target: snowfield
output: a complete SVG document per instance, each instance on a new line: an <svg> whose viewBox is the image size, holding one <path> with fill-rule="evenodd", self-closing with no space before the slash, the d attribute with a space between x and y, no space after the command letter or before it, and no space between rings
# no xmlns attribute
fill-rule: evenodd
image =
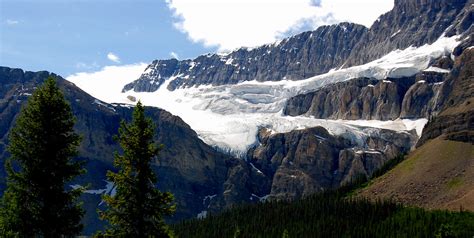
<svg viewBox="0 0 474 238"><path fill-rule="evenodd" d="M112 68L106 67L102 71L93 73L79 73L66 78L93 96L107 103L135 104L126 97L132 96L142 101L145 105L162 108L180 117L195 130L204 142L237 156L245 155L249 147L257 143L257 133L260 128L265 127L276 133L280 133L317 126L321 126L327 129L331 134L344 136L364 148L364 137L378 132L378 127L393 130L403 133L414 129L419 136L423 127L426 123L427 119L384 121L359 121L325 120L302 116L296 117L284 116L282 112L287 99L296 95L313 91L323 86L360 77L369 77L382 80L389 77L394 78L410 76L424 70L438 70L429 67L432 60L451 53L458 44L457 37L441 37L435 43L416 48L410 47L404 50L396 50L379 59L364 65L343 69L332 70L325 74L298 81L291 81L287 80L263 82L251 81L244 82L234 85L215 86L205 85L189 88L180 88L170 92L167 88L168 84L177 77L186 77L186 75L176 75L170 78L155 92L121 92L124 85L139 78L147 66L142 64Z"/></svg>

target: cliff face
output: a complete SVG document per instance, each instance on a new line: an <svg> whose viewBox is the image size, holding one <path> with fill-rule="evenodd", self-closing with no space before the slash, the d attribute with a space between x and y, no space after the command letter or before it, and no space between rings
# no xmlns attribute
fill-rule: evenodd
<svg viewBox="0 0 474 238"><path fill-rule="evenodd" d="M427 72L423 72L411 77L407 77L395 79L377 80L364 78L351 80L326 86L314 92L309 93L293 97L288 100L284 112L287 115L294 116L303 115L326 119L339 119L354 120L358 119L371 120L394 120L398 118L428 118L433 115L436 115L443 101L443 93L442 95L443 82L447 76L447 73Z"/></svg>
<svg viewBox="0 0 474 238"><path fill-rule="evenodd" d="M443 135L446 139L465 142L474 143L474 79L473 75L474 63L474 49L471 48L464 51L462 55L457 58L452 72L443 85L441 93L443 97L441 100L440 113L431 119L425 127L422 135L416 146L421 146L429 140Z"/></svg>
<svg viewBox="0 0 474 238"><path fill-rule="evenodd" d="M426 44L431 44L444 34L450 36L463 33L472 28L472 0L396 0L393 10L383 15L375 22L367 33L363 35L352 51L350 56L342 65L346 67L363 64L381 57L396 49L404 49L412 46L417 47Z"/></svg>
<svg viewBox="0 0 474 238"><path fill-rule="evenodd" d="M295 80L307 78L319 74L325 73L337 66L348 57L352 49L359 39L367 30L364 26L347 23L321 27L314 31L302 33L279 42L252 49L242 48L225 55L212 54L200 56L193 60L178 61L174 59L168 60L157 60L150 64L143 75L136 81L125 86L123 91L133 90L143 92L149 92L157 90L165 80L174 75L174 79L168 87L172 90L179 87L188 87L198 85L215 85L234 84L239 82L252 80L263 81L276 81L284 79Z"/></svg>
<svg viewBox="0 0 474 238"><path fill-rule="evenodd" d="M472 26L474 5L474 0L397 0L393 9L379 18L369 30L363 26L347 23L320 27L314 31L304 33L285 39L280 42L251 49L242 48L225 55L212 54L200 56L195 59L179 61L175 59L153 61L139 79L125 86L123 91L152 92L157 90L168 78L173 77L167 87L171 90L181 87L188 87L200 85L222 85L254 80L261 81L298 80L325 73L332 69L364 64L379 58L397 49L405 49L411 46L416 47L432 43L442 36L463 35L461 43L453 54L458 55L465 49L472 45L474 37L468 37L474 30Z"/></svg>
<svg viewBox="0 0 474 238"><path fill-rule="evenodd" d="M364 146L352 144L349 140L332 135L321 127L298 130L287 133L272 134L262 129L260 135L260 145L249 152L251 165L272 182L265 184L269 199L294 199L332 188L336 188L360 175L369 176L389 160L399 155L409 151L416 139L416 135L405 133L396 133L392 131L382 130L367 137Z"/></svg>

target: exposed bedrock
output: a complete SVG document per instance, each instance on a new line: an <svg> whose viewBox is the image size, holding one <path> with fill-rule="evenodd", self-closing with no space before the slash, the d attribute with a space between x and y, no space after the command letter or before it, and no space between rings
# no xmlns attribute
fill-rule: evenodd
<svg viewBox="0 0 474 238"><path fill-rule="evenodd" d="M398 118L427 118L438 110L441 101L439 101L442 85L446 74L434 72L423 72L411 77L407 77L395 79L378 80L365 78L355 79L326 86L316 91L290 98L283 112L287 115L294 116L303 115L326 119L340 119L355 120L359 119L370 120L394 120Z"/></svg>
<svg viewBox="0 0 474 238"><path fill-rule="evenodd" d="M272 134L264 129L260 132L259 138L261 144L249 152L249 161L253 167L270 180L272 185L268 184L269 199L294 199L327 189L335 188L350 181L359 175L369 176L386 162L400 154L408 152L414 144L417 138L414 132L408 133L399 133L387 130L380 130L368 134L364 146L355 145L343 137L331 135L327 130L321 127L293 131L286 133Z"/></svg>

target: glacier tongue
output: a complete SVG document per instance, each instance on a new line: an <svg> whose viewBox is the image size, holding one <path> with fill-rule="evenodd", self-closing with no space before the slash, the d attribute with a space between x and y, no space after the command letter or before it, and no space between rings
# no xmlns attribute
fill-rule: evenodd
<svg viewBox="0 0 474 238"><path fill-rule="evenodd" d="M366 136L373 132L365 127L382 128L400 131L416 130L419 136L427 119L414 120L378 121L356 121L324 120L307 117L293 117L283 116L282 110L287 99L293 96L315 90L326 85L360 77L368 77L380 79L410 76L428 68L431 60L450 54L459 42L456 37L442 37L434 43L417 48L411 47L404 50L397 50L379 59L364 65L344 69L334 70L325 74L298 81L291 81L287 80L262 82L248 81L233 85L214 86L206 85L189 88L180 88L170 92L167 88L168 84L175 78L182 75L177 75L168 79L157 91L150 93L129 91L122 94L121 87L140 76L137 72L143 65L132 67L134 73L118 74L113 70L114 77L107 77L107 68L102 72L89 74L82 73L71 76L67 79L100 100L110 103L117 103L134 104L126 96L132 96L142 101L145 105L160 107L180 117L194 129L203 141L238 156L245 155L249 147L257 142L257 135L259 128L266 127L277 133L289 132L293 130L319 126L325 127L331 134L343 136L362 146ZM97 87L98 83L108 87Z"/></svg>

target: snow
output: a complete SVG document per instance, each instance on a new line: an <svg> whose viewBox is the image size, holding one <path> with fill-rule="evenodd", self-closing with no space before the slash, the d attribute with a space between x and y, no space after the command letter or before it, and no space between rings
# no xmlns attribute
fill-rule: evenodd
<svg viewBox="0 0 474 238"><path fill-rule="evenodd" d="M392 38L401 32L401 30L398 30L398 31L393 34L392 34L390 38Z"/></svg>
<svg viewBox="0 0 474 238"><path fill-rule="evenodd" d="M189 71L193 69L196 65L196 62L193 61L189 62L189 64L190 68L188 69Z"/></svg>
<svg viewBox="0 0 474 238"><path fill-rule="evenodd" d="M253 163L250 163L251 167L255 170L256 170L257 173L262 174L263 174L258 168L257 169Z"/></svg>
<svg viewBox="0 0 474 238"><path fill-rule="evenodd" d="M203 219L207 217L207 213L209 212L206 211L202 211L198 214L197 215L197 219Z"/></svg>
<svg viewBox="0 0 474 238"><path fill-rule="evenodd" d="M362 120L340 120L341 122L346 124L364 127L370 127L374 128L387 129L397 131L407 131L416 130L418 136L421 136L422 129L429 120L423 118L421 119L399 119L392 121Z"/></svg>
<svg viewBox="0 0 474 238"><path fill-rule="evenodd" d="M318 135L315 135L315 137L319 140L324 141L328 139L323 137L322 137Z"/></svg>
<svg viewBox="0 0 474 238"><path fill-rule="evenodd" d="M209 209L210 205L210 204L213 198L214 198L218 195L216 194L212 195L208 195L203 198L203 205L209 204L207 206Z"/></svg>
<svg viewBox="0 0 474 238"><path fill-rule="evenodd" d="M361 151L363 150L359 150L354 152L357 154L383 154L379 151L373 150L369 150Z"/></svg>
<svg viewBox="0 0 474 238"><path fill-rule="evenodd" d="M113 182L105 180L103 181L106 182L106 185L104 189L86 190L82 191L87 194L98 195L102 195L106 194L111 196L115 196L116 192L116 188ZM73 189L83 189L85 188L81 185L76 184L75 185L71 185L69 186ZM99 206L103 204L104 200L99 203Z"/></svg>
<svg viewBox="0 0 474 238"><path fill-rule="evenodd" d="M428 68L422 71L426 72L431 72L446 73L450 73L450 70L440 68L431 66L431 67Z"/></svg>
<svg viewBox="0 0 474 238"><path fill-rule="evenodd" d="M110 110L115 112L116 111L115 108L114 108L108 104L100 101L101 100L95 99L93 103L106 108Z"/></svg>
<svg viewBox="0 0 474 238"><path fill-rule="evenodd" d="M135 65L125 72L118 74L114 71L110 75L103 71L90 74L80 73L66 78L99 100L109 103L130 104L126 96L132 96L142 101L143 104L162 108L180 117L195 130L204 142L221 150L239 157L244 157L248 149L257 143L257 134L259 129L263 127L270 129L275 133L283 133L299 129L321 126L327 129L331 134L342 136L361 146L365 146L365 138L381 128L399 131L408 131L415 128L419 136L427 119L411 120L379 121L357 121L325 120L302 116L294 117L284 116L282 112L288 98L304 93L310 92L327 85L360 77L369 77L381 80L388 78L410 76L427 69L432 60L451 53L458 43L456 36L452 37L442 37L432 44L419 47L410 47L404 50L396 50L377 60L366 64L349 68L332 70L325 74L298 81L285 80L260 82L254 81L248 81L233 85L224 85L220 86L202 85L197 87L179 88L171 92L166 88L178 75L173 76L166 80L156 92L138 92L130 91L122 93L122 87L127 83L139 78L146 65ZM113 68L105 68L106 72Z"/></svg>
<svg viewBox="0 0 474 238"><path fill-rule="evenodd" d="M269 195L270 194L263 196L261 196L261 197L257 195L252 193L249 199L250 200L252 200L253 202L254 198L258 200L260 202L264 202L268 199Z"/></svg>

